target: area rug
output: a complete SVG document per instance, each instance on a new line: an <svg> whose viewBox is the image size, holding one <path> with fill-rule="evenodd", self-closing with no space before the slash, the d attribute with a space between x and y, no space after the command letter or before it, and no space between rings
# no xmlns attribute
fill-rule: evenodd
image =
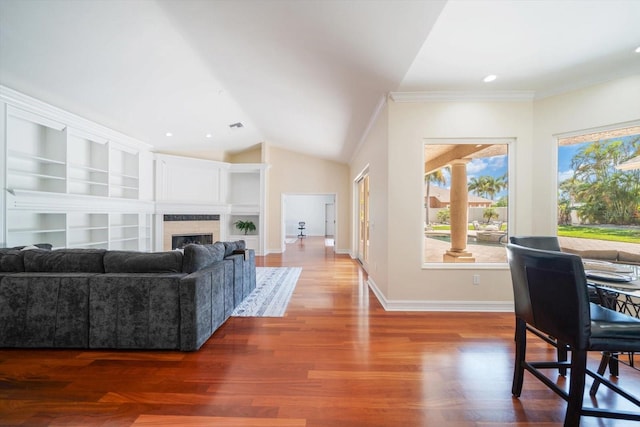
<svg viewBox="0 0 640 427"><path fill-rule="evenodd" d="M256 289L233 311L232 316L241 317L283 317L302 270L300 267L256 267Z"/></svg>
<svg viewBox="0 0 640 427"><path fill-rule="evenodd" d="M285 241L286 244L290 244L294 243L299 239L296 237L294 238L286 238Z"/></svg>

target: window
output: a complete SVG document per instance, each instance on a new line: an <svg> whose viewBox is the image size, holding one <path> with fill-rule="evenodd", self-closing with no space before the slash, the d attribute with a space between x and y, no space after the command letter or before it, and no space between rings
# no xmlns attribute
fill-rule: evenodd
<svg viewBox="0 0 640 427"><path fill-rule="evenodd" d="M562 138L558 139L558 234L562 248L577 250L592 249L618 249L636 253L640 252L640 157L640 125Z"/></svg>
<svg viewBox="0 0 640 427"><path fill-rule="evenodd" d="M424 146L424 253L423 260L424 264L441 263L507 263L504 246L507 242L508 231L509 147L511 140L479 139L463 140L428 140Z"/></svg>

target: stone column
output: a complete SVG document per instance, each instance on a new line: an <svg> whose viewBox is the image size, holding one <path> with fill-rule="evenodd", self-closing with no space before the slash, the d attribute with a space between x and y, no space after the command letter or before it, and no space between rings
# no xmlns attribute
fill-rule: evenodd
<svg viewBox="0 0 640 427"><path fill-rule="evenodd" d="M475 258L473 258L471 253L466 251L467 242L468 220L468 192L466 168L468 160L462 159L451 161L450 217L451 233L451 247L443 256L443 262L475 262Z"/></svg>

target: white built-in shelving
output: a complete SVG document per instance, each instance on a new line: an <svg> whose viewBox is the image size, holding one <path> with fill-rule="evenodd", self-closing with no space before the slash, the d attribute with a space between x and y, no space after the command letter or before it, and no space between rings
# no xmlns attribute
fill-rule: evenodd
<svg viewBox="0 0 640 427"><path fill-rule="evenodd" d="M13 108L7 108L6 137L9 143L7 149L7 166L8 188L64 193L66 189L66 148L66 137L65 126L59 123L28 112Z"/></svg>
<svg viewBox="0 0 640 427"><path fill-rule="evenodd" d="M50 243L54 248L66 247L66 215L58 213L34 212L13 211L9 209L7 217L8 228L7 233L7 246L9 247L39 243Z"/></svg>
<svg viewBox="0 0 640 427"><path fill-rule="evenodd" d="M0 85L0 104L3 116L0 122L5 138L0 139L0 147L6 155L6 161L0 165L5 171L4 209L6 214L3 233L6 246L16 246L37 243L50 243L55 247L73 247L148 250L152 249L151 217L154 205L150 200L140 201L142 178L152 181L152 175L140 178L140 170L152 171L153 158L147 154L148 146L104 127L11 90ZM144 182L144 189L149 188L149 184Z"/></svg>
<svg viewBox="0 0 640 427"><path fill-rule="evenodd" d="M69 225L67 247L88 248L101 248L108 249L109 239L109 223L108 214L82 213L68 213L67 217Z"/></svg>
<svg viewBox="0 0 640 427"><path fill-rule="evenodd" d="M265 165L259 164L231 164L229 170L228 181L227 198L230 208L227 224L227 240L245 240L247 247L255 250L257 254L263 254L266 236L264 232L265 178ZM239 221L252 221L257 229L246 234L234 225Z"/></svg>
<svg viewBox="0 0 640 427"><path fill-rule="evenodd" d="M109 195L112 197L132 199L137 199L139 192L139 163L138 154L118 147L112 147L110 151L109 156L111 167L109 181Z"/></svg>
<svg viewBox="0 0 640 427"><path fill-rule="evenodd" d="M139 244L139 221L138 214L121 214L119 215L111 215L110 222L110 228L111 232L110 241L110 249L128 250L129 249L137 249Z"/></svg>
<svg viewBox="0 0 640 427"><path fill-rule="evenodd" d="M77 131L68 131L67 136L68 158L68 192L74 194L104 196L108 196L108 177L109 173L108 150L108 142L99 138L81 134Z"/></svg>

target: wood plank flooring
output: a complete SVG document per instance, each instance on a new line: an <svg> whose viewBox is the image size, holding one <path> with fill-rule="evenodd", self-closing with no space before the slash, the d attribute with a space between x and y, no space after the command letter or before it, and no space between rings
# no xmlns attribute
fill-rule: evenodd
<svg viewBox="0 0 640 427"><path fill-rule="evenodd" d="M385 312L366 285L366 273L346 255L335 255L322 238L307 238L288 245L285 254L257 258L260 266L299 266L303 269L285 318L230 318L198 352L25 350L0 349L0 425L57 426L221 426L246 427L479 426L561 426L566 403L527 373L522 398L514 399L510 394L513 360L513 315L509 313L437 313ZM640 395L640 373L623 366L619 383ZM583 426L627 426L629 422L583 418ZM596 404L623 407L619 400L601 388ZM529 346L530 353L553 358L555 353L543 343Z"/></svg>

